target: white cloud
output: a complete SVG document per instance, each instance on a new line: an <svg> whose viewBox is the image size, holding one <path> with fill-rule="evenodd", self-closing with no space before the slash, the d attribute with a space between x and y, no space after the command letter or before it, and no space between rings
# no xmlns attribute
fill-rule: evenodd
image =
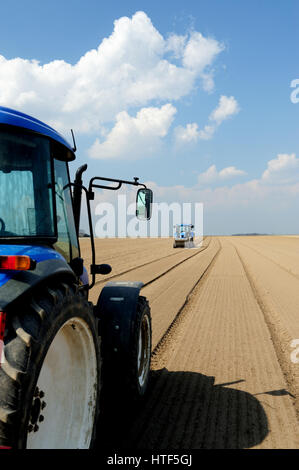
<svg viewBox="0 0 299 470"><path fill-rule="evenodd" d="M143 108L137 113L136 117L132 117L125 111L118 114L116 120L116 124L103 142L97 139L89 151L89 155L93 158L103 159L110 158L122 158L129 160L138 158L154 152L155 148L159 145L161 141L167 134L177 109L169 103L159 108L151 107Z"/></svg>
<svg viewBox="0 0 299 470"><path fill-rule="evenodd" d="M209 121L211 121L211 124L205 125L203 129L199 130L198 124L192 123L187 124L185 128L182 126L178 126L175 130L175 139L178 144L189 142L197 142L199 139L204 140L208 140L212 138L217 128L223 121L234 115L238 113L240 109L237 100L233 96L229 97L222 95L220 98L218 106L212 112L209 117Z"/></svg>
<svg viewBox="0 0 299 470"><path fill-rule="evenodd" d="M173 33L168 37L168 38L166 42L166 51L169 51L173 53L174 58L179 59L183 57L185 48L186 46L187 36L177 35Z"/></svg>
<svg viewBox="0 0 299 470"><path fill-rule="evenodd" d="M256 232L263 233L298 233L298 221L294 214L298 209L299 184L298 180L291 183L286 183L282 173L277 173L277 180L275 184L266 184L263 173L260 178L250 180L228 186L228 176L235 175L240 171L231 166L223 169L218 172L214 164L206 173L206 180L211 179L216 175L218 186L213 188L207 185L198 184L188 187L182 185L162 186L152 181L145 181L146 185L154 191L154 202L165 202L170 204L174 202L202 202L204 206L204 234L215 234L250 233ZM96 203L108 201L116 205L118 192L97 192ZM136 190L126 186L121 193L127 195L127 202L134 202L136 195ZM278 156L275 160L280 160Z"/></svg>
<svg viewBox="0 0 299 470"><path fill-rule="evenodd" d="M209 118L211 121L215 121L217 125L218 125L233 115L238 113L239 111L239 106L236 100L233 96L228 97L223 95L220 98L218 107L212 112Z"/></svg>
<svg viewBox="0 0 299 470"><path fill-rule="evenodd" d="M197 141L199 136L199 132L198 125L195 123L190 123L186 125L186 128L182 126L177 126L175 130L175 137L178 142L184 143L188 142Z"/></svg>
<svg viewBox="0 0 299 470"><path fill-rule="evenodd" d="M205 125L204 129L200 130L198 134L198 137L202 140L207 140L211 139L214 134L215 130L215 126L211 125Z"/></svg>
<svg viewBox="0 0 299 470"><path fill-rule="evenodd" d="M241 170L238 169L233 166L232 166L222 169L219 173L220 180L221 179L227 179L238 176L243 175L247 174L246 173L245 171Z"/></svg>
<svg viewBox="0 0 299 470"><path fill-rule="evenodd" d="M243 170L240 170L232 166L224 168L218 172L216 166L217 165L212 165L204 172L199 175L198 176L198 183L199 185L203 185L230 179L238 176L242 176L246 174Z"/></svg>
<svg viewBox="0 0 299 470"><path fill-rule="evenodd" d="M223 45L214 39L207 38L195 31L186 36L171 35L166 40L153 25L150 19L145 13L140 11L134 14L131 18L123 17L114 22L114 29L111 35L103 40L97 48L89 51L74 65L58 59L43 65L37 61L20 58L9 60L0 55L0 104L19 109L46 121L65 133L71 126L75 131L92 134L99 131L104 124L113 122L117 114L131 108L150 106L153 101L168 102L187 96L202 79L208 88L213 87L211 67L219 53L223 50ZM174 63L169 57L171 50L176 58Z"/></svg>
<svg viewBox="0 0 299 470"><path fill-rule="evenodd" d="M214 88L213 75L212 71L207 72L206 70L213 62L218 54L224 50L224 45L212 38L205 38L201 33L194 31L185 47L183 54L183 63L185 67L199 74L203 81L203 86L206 91L210 91Z"/></svg>
<svg viewBox="0 0 299 470"><path fill-rule="evenodd" d="M231 185L227 185L228 177L236 175L241 171L229 166L218 172L214 165L206 172L206 182L210 179L217 178L218 187L213 188L207 184L197 184L191 187L185 187L180 185L168 187L146 182L147 186L153 189L155 202L202 202L204 206L204 234L213 234L252 233L298 233L298 221L294 216L298 206L299 188L298 177L291 182L285 178L284 170L295 166L298 175L298 164L299 158L282 158L278 155L276 159L268 162L267 169L275 167L280 169L276 174L276 181L272 180L272 184L266 184L264 173L259 178ZM275 160L276 164L270 163Z"/></svg>
<svg viewBox="0 0 299 470"><path fill-rule="evenodd" d="M299 180L299 158L296 158L296 156L293 152L293 154L278 154L276 158L267 162L267 168L262 175L262 179L264 183L274 183L285 184L297 181Z"/></svg>

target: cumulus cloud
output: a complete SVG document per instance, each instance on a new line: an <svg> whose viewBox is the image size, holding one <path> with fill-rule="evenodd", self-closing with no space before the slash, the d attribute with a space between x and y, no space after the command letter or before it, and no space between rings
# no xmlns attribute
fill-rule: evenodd
<svg viewBox="0 0 299 470"><path fill-rule="evenodd" d="M218 171L214 164L206 173L206 182L216 175L217 183L215 187L197 182L193 186L187 187L182 185L162 186L153 181L145 181L146 186L153 190L155 203L191 202L195 203L202 202L204 206L204 234L215 234L250 233L256 232L263 233L298 233L298 222L294 214L298 209L299 186L298 179L288 184L281 170L276 173L277 178L275 183L269 185L264 176L269 167L274 168L268 161L266 170L258 178L239 183L230 184L229 176L236 176L240 170L230 166ZM106 192L97 192L96 203L109 201L113 204L117 204L117 195L114 191ZM126 194L128 204L135 201L136 189L124 188L122 195ZM288 165L281 164L282 160L279 155L274 160L284 168ZM285 160L293 161L299 158L293 157Z"/></svg>
<svg viewBox="0 0 299 470"><path fill-rule="evenodd" d="M179 59L183 57L186 45L187 39L187 35L177 35L173 33L167 38L165 47L166 51L167 52L171 52L174 58Z"/></svg>
<svg viewBox="0 0 299 470"><path fill-rule="evenodd" d="M165 39L153 25L150 19L142 10L130 17L122 17L114 22L114 29L110 36L103 39L97 48L87 52L73 65L61 60L55 60L43 65L36 60L28 60L21 58L9 60L0 55L0 104L20 109L50 123L63 133L71 127L77 132L92 134L98 132L104 124L113 122L120 112L152 105L153 101L168 102L179 99L189 94L201 80L205 83L204 88L213 88L212 76L213 72L211 68L217 56L223 49L223 45L213 38L208 38L195 31L185 36L172 35Z"/></svg>
<svg viewBox="0 0 299 470"><path fill-rule="evenodd" d="M210 70L209 73L205 72L206 68L210 67L216 56L224 49L224 45L212 38L205 38L200 32L193 32L183 52L183 63L185 67L190 69L199 74L203 82L203 86L206 91L211 91L214 87L213 75Z"/></svg>
<svg viewBox="0 0 299 470"><path fill-rule="evenodd" d="M208 140L212 138L214 134L215 130L215 126L213 125L205 125L203 129L198 132L198 137L202 140Z"/></svg>
<svg viewBox="0 0 299 470"><path fill-rule="evenodd" d="M246 175L244 171L237 169L233 166L226 167L219 171L214 164L207 171L199 175L196 184L190 187L180 185L167 187L154 184L148 186L154 188L155 201L176 202L204 202L206 217L218 215L221 221L225 221L225 215L229 213L234 227L224 226L221 232L221 226L216 219L212 222L219 233L236 233L240 228L237 213L246 221L247 231L252 232L256 231L269 232L273 220L273 232L280 233L285 233L294 229L295 224L290 223L292 211L298 206L299 188L299 159L293 154L279 154L275 159L268 161L266 169L259 178L248 180L241 183L228 184L231 178ZM288 171L288 177L292 170L296 169L297 176L292 179L286 177ZM283 225L283 221L288 221L290 229ZM268 184L271 176L272 184ZM213 183L217 183L215 187L211 187ZM275 220L272 218L275 213ZM298 232L298 222L296 231ZM275 172L275 181L273 176ZM279 231L280 222L281 226Z"/></svg>
<svg viewBox="0 0 299 470"><path fill-rule="evenodd" d="M198 140L199 136L199 129L197 124L195 123L190 123L186 125L186 127L181 126L177 126L175 130L175 137L178 142L183 143L187 143L195 141L195 142Z"/></svg>
<svg viewBox="0 0 299 470"><path fill-rule="evenodd" d="M280 233L285 234L298 233L298 222L294 215L298 209L299 183L294 181L290 184L284 184L277 180L277 184L265 184L261 176L261 178L231 185L222 184L213 188L197 184L191 187L185 187L180 185L168 187L145 183L154 190L154 201L159 202L202 202L204 206L204 234L213 234L252 233Z"/></svg>
<svg viewBox="0 0 299 470"><path fill-rule="evenodd" d="M137 113L136 117L132 117L125 111L118 114L116 120L116 124L103 142L97 139L89 151L90 157L99 159L112 158L123 158L127 160L134 159L144 155L153 153L155 149L160 143L162 138L166 136L177 109L169 103L159 108L153 107L143 108Z"/></svg>
<svg viewBox="0 0 299 470"><path fill-rule="evenodd" d="M212 165L204 172L199 175L198 176L198 183L199 185L203 185L226 180L239 176L242 176L246 174L245 171L238 169L233 166L226 167L219 171L217 170L216 165Z"/></svg>
<svg viewBox="0 0 299 470"><path fill-rule="evenodd" d="M198 124L194 123L190 123L186 125L186 127L181 126L177 126L175 130L175 138L177 143L196 142L200 139L203 140L208 140L212 138L217 128L221 123L240 111L240 109L237 100L232 96L228 97L223 94L220 98L218 106L212 112L209 117L210 124L205 125L203 129L200 130Z"/></svg>
<svg viewBox="0 0 299 470"><path fill-rule="evenodd" d="M215 122L218 125L222 123L222 122L235 114L239 113L239 106L236 100L233 96L228 97L224 95L220 97L219 103L217 107L211 114L209 118L210 120Z"/></svg>
<svg viewBox="0 0 299 470"><path fill-rule="evenodd" d="M299 180L299 158L296 158L296 156L293 152L293 154L278 154L276 158L271 160L267 164L267 168L264 172L262 176L262 181L265 183L286 184L297 181Z"/></svg>

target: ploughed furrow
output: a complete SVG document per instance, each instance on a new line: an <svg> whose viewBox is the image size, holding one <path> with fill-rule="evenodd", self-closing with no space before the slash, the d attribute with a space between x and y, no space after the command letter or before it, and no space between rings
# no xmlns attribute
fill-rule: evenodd
<svg viewBox="0 0 299 470"><path fill-rule="evenodd" d="M271 261L299 279L299 237L281 236L256 236L254 237L232 237L232 240L236 246L243 246L251 249L261 256Z"/></svg>
<svg viewBox="0 0 299 470"><path fill-rule="evenodd" d="M219 250L219 241L213 237L207 249L190 258L167 272L152 283L148 283L142 290L142 294L148 298L151 308L153 336L153 348L155 348L186 302L188 296L205 272Z"/></svg>
<svg viewBox="0 0 299 470"><path fill-rule="evenodd" d="M211 238L206 238L203 243L202 246L197 249L184 249L174 254L151 261L128 269L121 273L110 276L106 276L96 283L90 294L90 300L96 304L99 295L106 282L110 281L140 281L144 283L145 287L150 284L156 281L173 270L177 269L178 266L186 262L192 258L198 256L209 247ZM113 265L112 267L112 273L114 270Z"/></svg>
<svg viewBox="0 0 299 470"><path fill-rule="evenodd" d="M298 313L299 299L299 279L291 272L289 272L284 268L289 266L289 259L284 254L275 262L270 258L271 252L268 259L260 254L256 249L256 243L251 247L251 241L244 243L237 239L231 237L231 241L237 249L240 257L244 265L259 303L263 311L280 364L289 386L289 390L295 398L295 403L298 416L299 416L299 371L298 358L292 359L292 354L295 350L292 346L293 341L299 339L299 317ZM265 251L267 251L268 240L259 241L261 251L265 245ZM280 238L284 238L288 240L292 239L288 237L274 237L279 247ZM273 250L273 253L278 253Z"/></svg>
<svg viewBox="0 0 299 470"><path fill-rule="evenodd" d="M135 269L115 278L118 281L142 281L145 285L141 291L142 295L146 296L150 304L152 319L153 341L153 348L155 348L185 303L188 295L199 280L213 259L219 248L219 243L217 239L212 239L208 246L201 250L189 250L193 253L186 259L177 260L171 259L163 259ZM96 286L91 293L90 298L95 304L100 291L99 288L104 286Z"/></svg>
<svg viewBox="0 0 299 470"><path fill-rule="evenodd" d="M169 333L156 350L153 358L151 387L145 401L138 409L126 407L122 404L109 415L111 420L111 433L109 439L109 425L102 444L118 448L175 449L218 448L298 448L298 424L292 398L280 366L263 313L260 308L236 250L227 239L221 239L222 248L201 281L194 290L189 302L182 311L181 320ZM198 263L211 248L194 258ZM116 433L114 420L116 416L121 424ZM169 297L173 296L173 306L177 300L169 288ZM154 306L154 321L159 313ZM153 294L153 300L161 295ZM147 287L158 287L159 283Z"/></svg>
<svg viewBox="0 0 299 470"><path fill-rule="evenodd" d="M113 274L107 276L103 279L96 281L96 285L100 284L105 283L109 280L122 280L126 278L126 280L130 280L127 274L135 271L133 276L136 281L138 274L143 272L152 273L146 277L147 280L143 281L146 285L152 282L162 275L166 273L167 270L177 266L186 260L198 254L198 252L205 250L209 246L210 238L206 238L201 245L197 249L193 250L187 250L177 251L168 255L160 257L142 264L137 265L120 272L116 273L112 270ZM148 269L148 265L152 265L150 271Z"/></svg>
<svg viewBox="0 0 299 470"><path fill-rule="evenodd" d="M153 335L153 345L155 351L159 350L172 332L181 326L179 325L183 320L184 306L192 296L195 287L207 273L215 260L220 248L220 242L216 239L212 239L206 250L202 250L197 258L197 265L188 263L190 259L181 263L180 268L184 267L184 274L188 273L190 267L191 277L186 276L179 282L184 285L184 289L180 289L179 304L175 294L178 290L177 280L178 276L173 277L173 272L178 273L178 266L175 266L173 270L168 271L163 277L164 282L167 278L166 285L163 281L163 288L167 285L167 312L160 308L157 312L151 306ZM128 402L124 403L120 394L116 402L114 398L110 403L108 396L102 407L102 414L98 431L98 442L100 442L102 447L106 447L121 448L125 445L124 438L127 434L131 424L137 425L138 429L137 433L142 433L148 423L148 419L134 421L140 412L145 412L144 401L139 404L133 404ZM159 397L152 393L157 378L156 371L152 370L152 376L147 397L152 396L152 400L159 402ZM161 316L165 316L162 329L157 330L156 325L156 320ZM161 281L161 275L157 280L149 283L151 287L160 285ZM149 413L149 420L151 420L151 406L149 409L146 402L146 408ZM142 295L145 295L146 287L142 291ZM167 420L160 425L167 425ZM146 292L146 295L151 295L151 292ZM113 424L117 421L117 427ZM154 357L157 353L153 352Z"/></svg>
<svg viewBox="0 0 299 470"><path fill-rule="evenodd" d="M112 274L104 277L106 281L113 276L121 274L131 269L162 258L174 256L188 256L195 250L179 249L173 249L173 238L154 239L146 238L131 238L123 239L119 238L109 239L103 239L95 238L96 263L106 263L112 266ZM89 238L80 238L81 251L84 256L84 264L88 267L91 263L91 247ZM202 245L204 246L209 242L208 237L204 237ZM102 281L99 276L96 281ZM196 246L199 241L195 241Z"/></svg>

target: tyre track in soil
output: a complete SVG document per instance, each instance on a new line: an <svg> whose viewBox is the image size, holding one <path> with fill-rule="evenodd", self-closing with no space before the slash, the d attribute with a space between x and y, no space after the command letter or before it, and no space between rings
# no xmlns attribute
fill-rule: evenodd
<svg viewBox="0 0 299 470"><path fill-rule="evenodd" d="M156 261L168 258L176 257L187 258L190 254L191 250L183 249L182 250L172 248L172 238L162 239L144 239L139 238L135 239L95 239L96 263L104 263L112 265L112 274L96 280L96 285L102 284L116 277ZM81 251L84 255L85 265L91 264L91 252L90 241L85 238L80 240ZM209 244L210 237L204 237L201 247L205 247Z"/></svg>
<svg viewBox="0 0 299 470"><path fill-rule="evenodd" d="M111 280L124 280L123 276L129 273L136 272L137 280L139 273L143 273L143 268L147 268L145 270L146 273L148 267L151 266L151 276L144 282L144 286L145 286L155 281L160 277L165 274L170 270L174 268L185 261L195 256L200 252L205 250L209 245L211 239L208 236L203 242L202 246L198 247L192 247L192 249L196 249L196 253L193 253L186 249L180 252L172 253L168 255L153 259L142 264L137 265L130 268L105 277L105 279L98 280L95 284L97 286L107 282ZM160 264L165 270L165 261L167 266L166 270L160 272ZM154 274L154 278L152 273L160 273L158 274Z"/></svg>
<svg viewBox="0 0 299 470"><path fill-rule="evenodd" d="M115 277L115 281L134 281L139 280L145 284L141 291L141 295L146 296L149 301L151 309L153 337L153 349L157 345L165 332L185 303L187 297L192 289L198 281L214 256L218 248L218 243L215 239L207 240L207 245L186 256L183 252L183 257L177 263L172 259L161 259L133 269L129 272ZM105 286L102 284L93 289L90 296L90 300L96 303L101 289ZM200 263L197 261L200 256Z"/></svg>
<svg viewBox="0 0 299 470"><path fill-rule="evenodd" d="M299 419L299 368L298 363L293 363L291 359L291 354L294 348L291 347L291 342L295 339L299 339L299 318L298 314L299 296L299 280L297 275L290 269L290 262L289 258L282 257L275 261L269 257L264 256L248 243L243 243L241 240L233 239L231 241L235 247L246 272L270 332L272 341L282 370L285 376L289 392L295 397L294 402L298 419ZM266 239L262 243L267 247L268 240Z"/></svg>
<svg viewBox="0 0 299 470"><path fill-rule="evenodd" d="M244 246L256 252L260 256L275 264L290 274L299 279L299 240L295 238L289 238L281 236L271 237L262 237L262 236L257 239L248 237L247 243L242 240L245 237L235 237L231 240L234 245L239 247Z"/></svg>
<svg viewBox="0 0 299 470"><path fill-rule="evenodd" d="M155 351L152 363L152 379L149 392L142 406L133 409L120 403L117 408L113 403L113 412L108 408L100 443L105 447L121 449L137 448L156 449L230 448L298 448L297 421L292 398L287 389L287 385L279 364L266 322L235 248L228 240L221 239L222 248L190 296L190 300Z"/></svg>
<svg viewBox="0 0 299 470"><path fill-rule="evenodd" d="M153 348L156 349L159 343L163 343L171 330L176 327L181 320L181 313L185 305L189 300L192 295L192 291L198 283L206 274L218 253L220 248L219 242L215 238L209 240L205 248L198 252L200 263L197 262L197 270L189 270L192 275L187 280L187 282L182 283L181 278L176 275L178 268L185 268L183 272L190 267L183 262L164 275L168 287L166 297L167 305L166 312L160 308L153 308L152 301L161 295L161 290L156 288L161 282L161 276L158 277L157 282L151 280L148 284L153 290L153 299L150 292L142 292L142 296L146 294L150 302L152 319L153 339ZM133 410L128 403L123 403L120 394L117 398L113 398L112 403L107 396L102 408L102 414L99 427L97 434L97 442L99 442L101 447L118 448L121 446L122 434L127 432L126 428L131 420L139 411L139 406L134 405ZM178 281L184 288L179 289L180 297L180 301L178 305L176 304L178 291L177 286ZM165 279L163 279L162 289L162 293L165 286ZM187 259L186 262L193 261L192 268L194 267L194 260ZM176 290L175 301L172 295ZM194 284L189 284L190 280L194 280ZM172 288L172 292L168 291ZM171 307L169 310L169 303Z"/></svg>

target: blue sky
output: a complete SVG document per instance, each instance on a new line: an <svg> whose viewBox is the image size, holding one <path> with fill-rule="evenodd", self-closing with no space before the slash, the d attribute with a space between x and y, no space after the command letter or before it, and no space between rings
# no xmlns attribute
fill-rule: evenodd
<svg viewBox="0 0 299 470"><path fill-rule="evenodd" d="M0 104L24 111L50 123L68 137L68 128L73 127L77 139L78 158L71 171L86 161L89 166L87 177L97 175L128 178L139 176L142 180L152 182L156 201L204 202L205 233L224 234L246 232L281 233L298 233L299 183L299 105L291 102L291 81L299 78L298 43L299 6L297 1L241 1L233 0L185 1L79 1L12 1L1 4L0 34ZM170 80L171 69L175 78Z"/></svg>

